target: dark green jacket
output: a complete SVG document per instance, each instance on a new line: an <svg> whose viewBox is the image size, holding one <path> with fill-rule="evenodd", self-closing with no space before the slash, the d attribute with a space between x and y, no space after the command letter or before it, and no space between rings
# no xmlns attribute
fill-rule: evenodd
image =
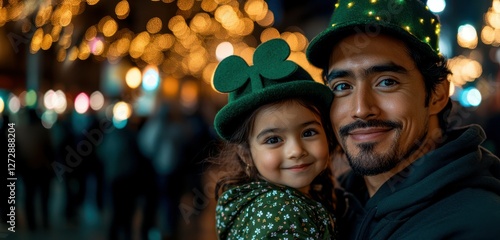
<svg viewBox="0 0 500 240"><path fill-rule="evenodd" d="M381 186L379 190L369 199L362 177L350 173L341 179L341 184L345 189L344 196L348 205L348 209L342 217L339 232L344 238L355 239L468 239L500 239L500 160L482 147L478 146L485 140L485 133L478 125L472 125L468 127L451 131L446 136L445 141L441 146L425 155Z"/></svg>
<svg viewBox="0 0 500 240"><path fill-rule="evenodd" d="M325 208L319 203L307 197L297 190L289 187L280 187L263 181L261 182L254 182L233 188L223 193L218 201L216 209L216 222L217 232L219 239L296 239L333 239L334 233L330 216Z"/></svg>

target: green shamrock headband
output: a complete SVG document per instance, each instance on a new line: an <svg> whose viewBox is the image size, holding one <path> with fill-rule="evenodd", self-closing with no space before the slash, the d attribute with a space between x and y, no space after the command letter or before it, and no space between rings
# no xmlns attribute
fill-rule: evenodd
<svg viewBox="0 0 500 240"><path fill-rule="evenodd" d="M287 59L290 54L290 48L286 42L282 39L272 39L258 46L253 57L254 66L249 66L241 57L233 55L226 58L220 62L215 72L213 80L213 85L216 90L224 93L228 93L228 104L221 109L217 114L215 118L214 125L216 131L221 138L230 141L231 137L246 117L251 114L254 110L263 105L284 99L293 98L307 98L312 100L317 104L319 109L328 109L333 97L331 90L327 87L314 81L312 77L302 68L296 63Z"/></svg>

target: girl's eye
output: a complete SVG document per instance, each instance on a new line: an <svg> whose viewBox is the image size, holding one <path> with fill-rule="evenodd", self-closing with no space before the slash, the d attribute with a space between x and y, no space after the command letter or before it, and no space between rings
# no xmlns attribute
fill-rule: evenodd
<svg viewBox="0 0 500 240"><path fill-rule="evenodd" d="M387 87L396 85L398 82L396 80L390 79L386 79L382 80L379 84L380 86Z"/></svg>
<svg viewBox="0 0 500 240"><path fill-rule="evenodd" d="M346 83L338 83L340 84L332 85L329 87L334 91L342 91L352 89L352 86Z"/></svg>
<svg viewBox="0 0 500 240"><path fill-rule="evenodd" d="M264 143L267 144L274 144L278 143L282 141L280 138L276 137L269 137L271 138L267 138Z"/></svg>
<svg viewBox="0 0 500 240"><path fill-rule="evenodd" d="M319 133L315 130L311 129L307 130L303 133L304 138L305 137L310 137L315 135Z"/></svg>

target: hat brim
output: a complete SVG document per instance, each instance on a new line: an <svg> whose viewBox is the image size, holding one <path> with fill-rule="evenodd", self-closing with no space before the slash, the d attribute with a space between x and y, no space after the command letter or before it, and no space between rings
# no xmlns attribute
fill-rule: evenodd
<svg viewBox="0 0 500 240"><path fill-rule="evenodd" d="M235 131L239 128L246 118L250 116L256 109L264 105L284 99L297 98L302 98L309 99L315 103L319 110L323 113L329 114L330 105L333 99L333 93L328 87L320 83L310 80L298 80L291 82L268 87L240 98L225 106L216 114L214 121L214 126L216 131L220 137L228 141L231 139Z"/></svg>
<svg viewBox="0 0 500 240"><path fill-rule="evenodd" d="M438 58L438 53L434 52L430 46L422 42L409 32L398 26L385 22L378 24L374 24L373 21L368 22L358 21L349 21L341 23L322 32L315 37L310 43L307 49L306 54L307 58L311 64L324 70L328 67L330 56L334 46L338 44L344 38L357 33L365 33L367 38L363 39L368 40L381 34L397 37L405 42L410 48L422 51L425 56L432 58ZM367 44L365 42L360 44Z"/></svg>

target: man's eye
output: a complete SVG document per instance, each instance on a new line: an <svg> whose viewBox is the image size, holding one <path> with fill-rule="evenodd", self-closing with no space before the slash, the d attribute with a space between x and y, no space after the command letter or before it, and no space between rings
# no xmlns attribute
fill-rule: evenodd
<svg viewBox="0 0 500 240"><path fill-rule="evenodd" d="M331 89L334 91L340 91L352 89L351 85L350 85L346 83L341 83L331 86Z"/></svg>
<svg viewBox="0 0 500 240"><path fill-rule="evenodd" d="M381 81L380 81L379 85L382 86L393 86L397 84L398 82L396 80L390 79L385 79Z"/></svg>
<svg viewBox="0 0 500 240"><path fill-rule="evenodd" d="M265 142L265 144L275 144L280 142L282 140L277 137L269 137L271 138L267 138Z"/></svg>

